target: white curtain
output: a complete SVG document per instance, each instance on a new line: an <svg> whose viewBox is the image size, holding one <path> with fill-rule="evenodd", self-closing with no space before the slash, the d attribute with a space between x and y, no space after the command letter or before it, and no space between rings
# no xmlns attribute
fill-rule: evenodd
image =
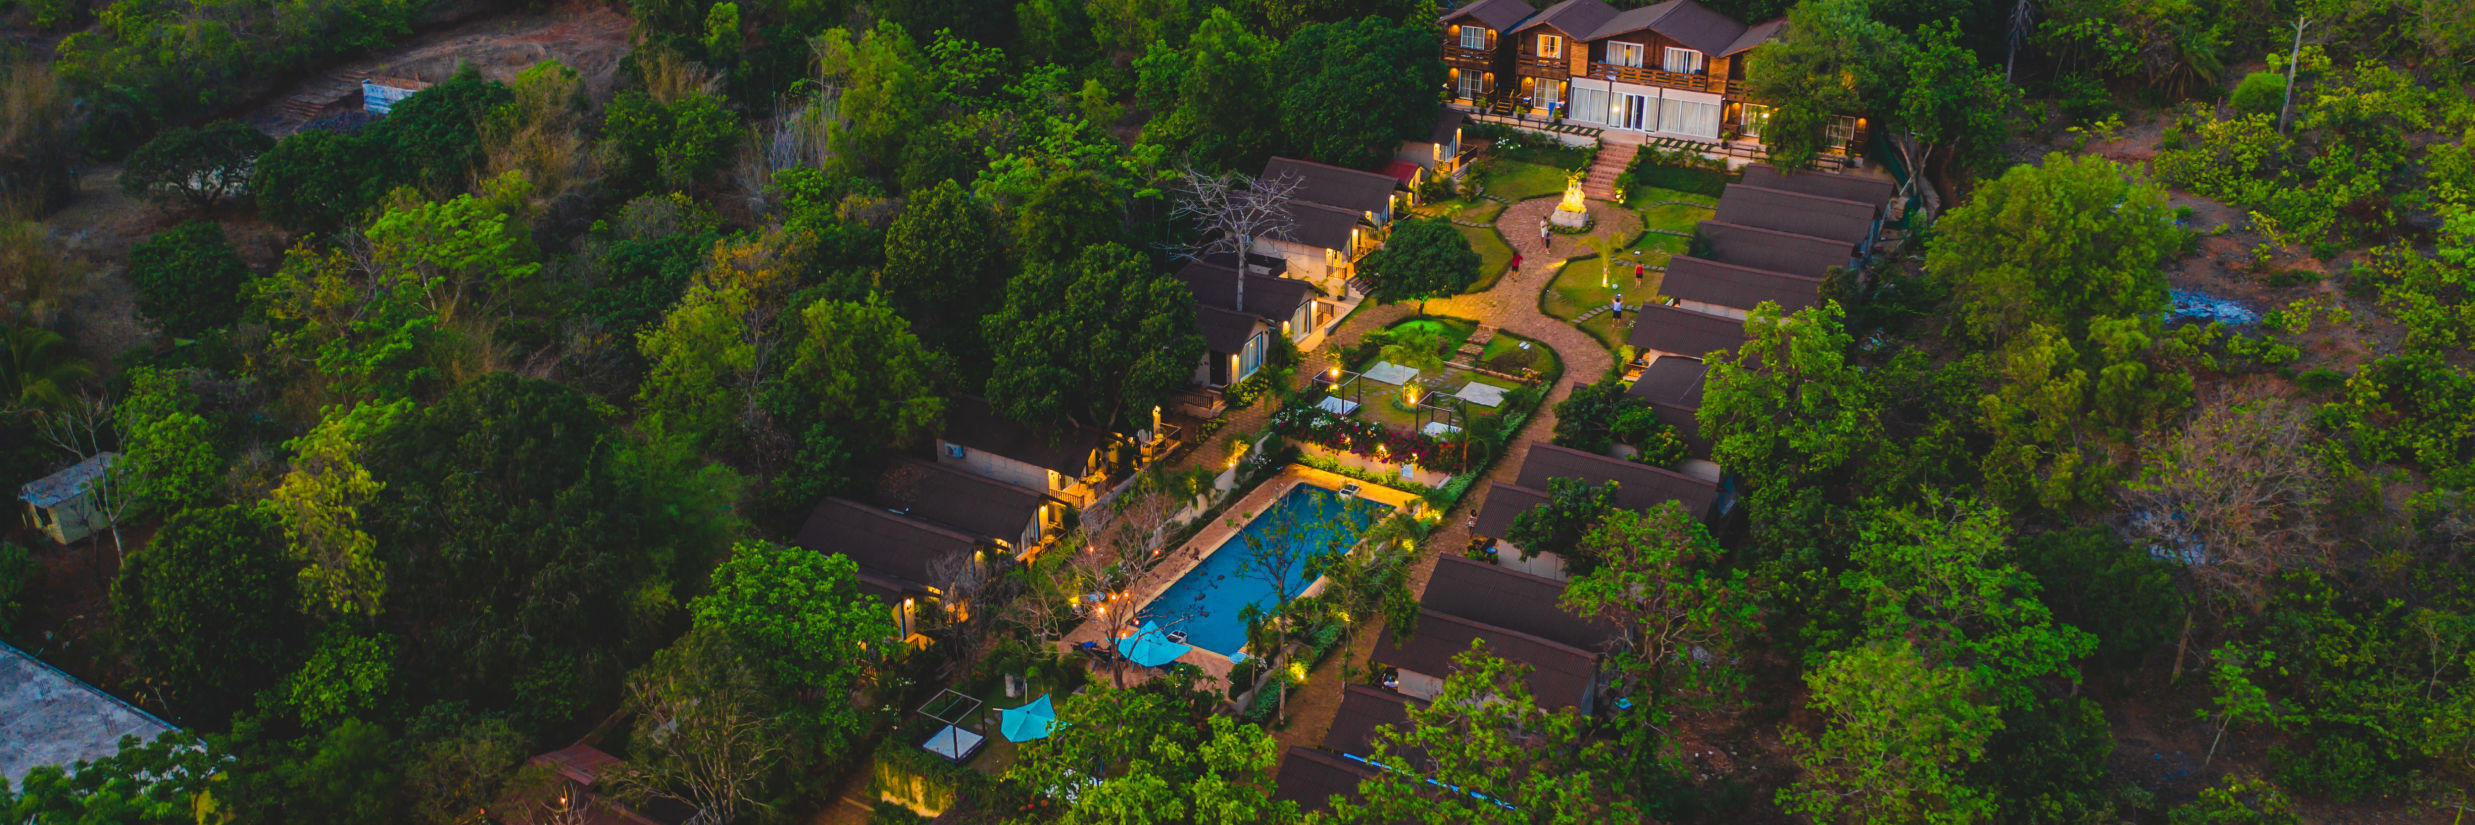
<svg viewBox="0 0 2475 825"><path fill-rule="evenodd" d="M1604 90L1576 86L1573 90L1572 118L1593 123L1610 124L1614 123L1609 106L1609 93Z"/></svg>

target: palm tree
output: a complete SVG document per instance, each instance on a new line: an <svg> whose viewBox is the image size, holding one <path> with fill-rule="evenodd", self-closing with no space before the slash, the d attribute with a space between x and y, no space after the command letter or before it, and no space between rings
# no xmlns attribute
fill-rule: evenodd
<svg viewBox="0 0 2475 825"><path fill-rule="evenodd" d="M88 363L71 355L64 337L55 332L30 325L0 325L0 412L13 412L31 409L58 407L70 401L77 383L95 374Z"/></svg>

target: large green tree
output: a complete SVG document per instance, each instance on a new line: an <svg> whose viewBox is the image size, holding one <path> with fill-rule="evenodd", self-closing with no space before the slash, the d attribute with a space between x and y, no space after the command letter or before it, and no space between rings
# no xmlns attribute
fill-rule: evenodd
<svg viewBox="0 0 2475 825"><path fill-rule="evenodd" d="M1846 469L1875 457L1883 445L1879 409L1864 372L1848 357L1852 340L1836 301L1785 315L1768 303L1756 308L1744 325L1749 339L1735 352L1719 351L1710 358L1704 401L1699 414L1704 433L1712 440L1712 460L1745 476L1747 509L1772 540L1794 545L1812 540L1807 530L1821 523L1838 487L1854 481Z"/></svg>
<svg viewBox="0 0 2475 825"><path fill-rule="evenodd" d="M1149 421L1149 411L1186 382L1207 349L1196 327L1192 292L1175 279L1157 274L1148 260L1121 245L1109 244L1087 248L1070 263L1034 264L1009 284L1003 307L982 321L996 358L986 391L1002 413L1031 425L1049 427L1070 423L1107 427L1131 420Z"/></svg>
<svg viewBox="0 0 2475 825"><path fill-rule="evenodd" d="M1982 686L1967 668L1935 664L1904 640L1887 639L1836 653L1806 677L1811 704L1825 721L1819 738L1792 727L1784 737L1802 774L1776 796L1781 807L1819 823L1866 825L1949 824L1985 822L1993 813L1991 796L1966 782L1965 768L1983 754L1988 738L2002 726L1996 708L1981 701Z"/></svg>
<svg viewBox="0 0 2475 825"><path fill-rule="evenodd" d="M1143 141L1185 151L1203 169L1255 170L1274 152L1278 141L1274 68L1281 44L1241 22L1235 12L1216 7L1197 29L1184 50L1155 40L1135 65L1138 75L1137 101L1153 115L1143 132Z"/></svg>
<svg viewBox="0 0 2475 825"><path fill-rule="evenodd" d="M179 720L218 727L226 715L245 707L257 690L273 685L291 667L302 638L293 610L292 569L272 543L269 523L249 508L228 506L180 511L169 518L141 551L130 555L113 588L113 607L124 649L152 684L146 692L169 702Z"/></svg>
<svg viewBox="0 0 2475 825"><path fill-rule="evenodd" d="M249 172L253 162L276 142L255 127L238 121L223 120L196 127L178 127L164 131L129 155L124 163L120 180L125 195L163 199L177 197L194 207L207 207L247 191Z"/></svg>
<svg viewBox="0 0 2475 825"><path fill-rule="evenodd" d="M1786 28L1778 39L1765 45L1747 67L1745 93L1752 98L1770 102L1775 107L1760 133L1771 163L1791 168L1809 166L1829 148L1828 128L1836 118L1861 116L1871 105L1898 99L1904 38L1897 29L1873 18L1870 0L1813 0L1796 4L1788 13Z"/></svg>
<svg viewBox="0 0 2475 825"><path fill-rule="evenodd" d="M1306 26L1288 38L1273 66L1273 76L1290 79L1279 95L1279 117L1291 153L1333 165L1356 168L1371 168L1392 155L1402 139L1419 135L1432 127L1439 105L1436 91L1445 80L1437 36L1424 20L1411 25L1372 17Z"/></svg>
<svg viewBox="0 0 2475 825"><path fill-rule="evenodd" d="M910 197L889 228L885 243L885 264L878 282L888 301L922 329L923 336L951 355L966 357L981 351L976 320L1002 297L1009 269L1003 249L1006 242L990 209L959 184L948 181Z"/></svg>
<svg viewBox="0 0 2475 825"><path fill-rule="evenodd" d="M210 330L228 326L238 320L246 302L242 291L250 276L248 268L227 241L219 225L199 220L153 235L130 250L128 273L139 313L155 323L164 333L175 338L192 338Z"/></svg>
<svg viewBox="0 0 2475 825"><path fill-rule="evenodd" d="M1725 566L1724 551L1702 523L1672 500L1646 511L1613 510L1583 537L1584 554L1598 560L1594 569L1570 579L1560 603L1568 613L1605 620L1619 630L1621 644L1613 658L1614 669L1649 690L1641 696L1652 702L1666 702L1670 691L1713 688L1726 681L1731 652L1756 631L1759 613L1746 571Z"/></svg>
<svg viewBox="0 0 2475 825"><path fill-rule="evenodd" d="M1577 717L1571 710L1547 711L1538 706L1526 686L1527 665L1511 663L1488 653L1482 640L1454 657L1453 671L1429 704L1409 707L1407 724L1380 726L1374 730L1371 760L1391 767L1360 783L1361 799L1335 798L1329 821L1359 825L1402 822L1479 823L1503 821L1507 805L1529 822L1568 824L1638 821L1633 801L1618 796L1605 772L1613 757L1609 744L1588 742Z"/></svg>
<svg viewBox="0 0 2475 825"><path fill-rule="evenodd" d="M188 385L193 374L138 367L126 373L131 388L115 410L115 419L122 436L123 456L113 469L125 477L126 491L136 506L165 514L208 503L221 492L225 467L214 442L217 434L214 425L195 410L195 396Z"/></svg>
<svg viewBox="0 0 2475 825"><path fill-rule="evenodd" d="M1441 219L1417 219L1395 222L1383 246L1365 258L1361 266L1361 275L1370 282L1368 297L1381 304L1454 295L1469 287L1479 276L1480 258L1467 237L1451 224Z"/></svg>
<svg viewBox="0 0 2475 825"><path fill-rule="evenodd" d="M881 603L858 592L857 564L843 556L792 545L757 541L739 543L713 574L710 594L695 599L690 608L697 626L729 637L748 656L767 664L776 693L805 698L806 721L825 753L836 753L858 732L867 718L857 708L858 690L876 654L897 636L892 614Z"/></svg>
<svg viewBox="0 0 2475 825"><path fill-rule="evenodd" d="M2178 252L2187 234L2174 224L2163 189L2120 164L2103 158L2054 155L2039 164L2014 167L1937 221L1937 237L1927 257L1926 270L1951 288L1957 319L1972 336L1998 344L2038 323L2052 327L2074 341L2085 340L2093 319L2145 317L2160 313L2168 306L2162 263Z"/></svg>

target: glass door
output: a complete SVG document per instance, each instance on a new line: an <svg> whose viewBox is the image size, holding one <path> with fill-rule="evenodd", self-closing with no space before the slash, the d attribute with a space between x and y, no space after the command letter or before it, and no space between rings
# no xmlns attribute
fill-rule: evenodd
<svg viewBox="0 0 2475 825"><path fill-rule="evenodd" d="M1650 109L1648 98L1642 95L1626 94L1624 98L1624 108L1622 122L1623 128L1634 130L1645 130L1645 116Z"/></svg>

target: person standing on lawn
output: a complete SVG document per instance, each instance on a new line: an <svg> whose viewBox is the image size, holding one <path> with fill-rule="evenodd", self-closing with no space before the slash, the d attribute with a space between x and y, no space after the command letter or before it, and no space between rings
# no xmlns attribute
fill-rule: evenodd
<svg viewBox="0 0 2475 825"><path fill-rule="evenodd" d="M1614 298L1612 304L1612 309L1615 320L1621 322L1623 317L1624 307L1623 297L1621 293L1617 293Z"/></svg>

